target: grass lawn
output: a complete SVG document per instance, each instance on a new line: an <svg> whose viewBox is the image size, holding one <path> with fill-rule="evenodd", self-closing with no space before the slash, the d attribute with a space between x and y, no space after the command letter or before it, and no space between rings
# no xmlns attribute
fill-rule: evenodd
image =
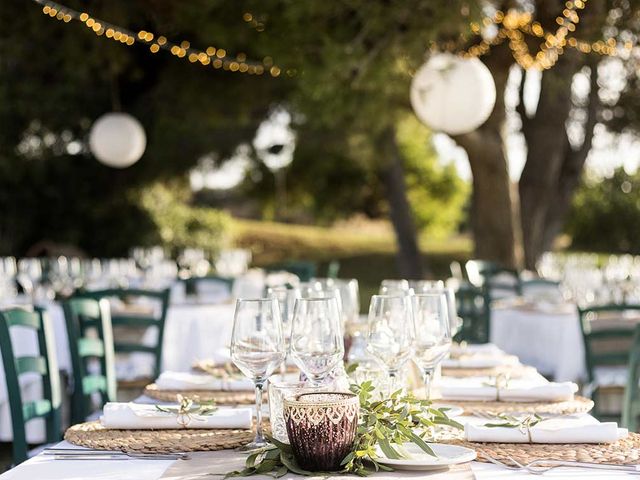
<svg viewBox="0 0 640 480"><path fill-rule="evenodd" d="M358 279L360 285L363 310L368 307L369 297L377 291L380 281L386 278L398 278L395 260L396 251L395 238L390 228L370 227L365 225L355 226L341 226L329 228L235 219L232 225L231 234L236 245L250 249L253 253L255 266L263 266L287 260L310 260L318 263L318 276L324 276L328 262L335 259L340 261L340 277ZM455 237L447 239L421 239L420 246L425 264L429 270L428 278L445 278L449 276L449 263L453 260L463 261L471 257L472 243L467 237Z"/></svg>

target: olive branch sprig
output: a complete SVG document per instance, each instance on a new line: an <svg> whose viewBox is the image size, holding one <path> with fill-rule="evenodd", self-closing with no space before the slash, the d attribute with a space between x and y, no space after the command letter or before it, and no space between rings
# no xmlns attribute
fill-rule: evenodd
<svg viewBox="0 0 640 480"><path fill-rule="evenodd" d="M536 413L518 417L502 413L496 415L496 420L503 420L500 422L493 422L484 424L485 427L496 428L500 427L507 428L516 428L523 433L527 433L534 426L545 420L546 419Z"/></svg>

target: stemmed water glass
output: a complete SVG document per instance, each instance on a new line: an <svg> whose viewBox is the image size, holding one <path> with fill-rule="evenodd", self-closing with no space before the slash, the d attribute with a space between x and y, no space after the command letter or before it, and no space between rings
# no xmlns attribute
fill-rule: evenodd
<svg viewBox="0 0 640 480"><path fill-rule="evenodd" d="M446 298L450 329L451 338L454 339L455 337L461 330L463 325L463 320L458 316L454 289L450 287L446 287L443 285L432 288L425 289L421 292L416 291L416 293L435 294L444 294Z"/></svg>
<svg viewBox="0 0 640 480"><path fill-rule="evenodd" d="M431 382L434 370L446 355L451 345L451 335L446 295L442 293L417 294L411 297L416 330L416 336L414 362L421 370L425 384L426 399L430 400L430 392Z"/></svg>
<svg viewBox="0 0 640 480"><path fill-rule="evenodd" d="M295 304L290 345L290 354L295 363L311 382L316 386L321 385L331 372L340 362L344 355L344 346L338 301L334 296L326 297L300 298L296 300Z"/></svg>
<svg viewBox="0 0 640 480"><path fill-rule="evenodd" d="M409 290L409 284L408 280L404 279L386 279L381 282L379 293L381 295L395 295L406 294Z"/></svg>
<svg viewBox="0 0 640 480"><path fill-rule="evenodd" d="M283 361L285 357L285 348L282 327L282 320L277 300L273 298L266 299L238 299L236 305L230 351L232 361L245 375L253 380L256 388L256 415L257 425L255 439L241 450L252 450L263 447L267 444L262 432L262 397L264 384Z"/></svg>
<svg viewBox="0 0 640 480"><path fill-rule="evenodd" d="M295 304L296 299L301 298L300 290L296 288L289 288L285 286L281 286L277 287L271 287L267 289L267 297L274 298L278 301L282 322L283 335L285 347L285 354L288 354L290 343L292 322ZM282 363L281 368L281 374L283 378L286 371L286 355L285 356L285 362Z"/></svg>
<svg viewBox="0 0 640 480"><path fill-rule="evenodd" d="M396 390L397 377L400 370L413 354L413 346L416 334L410 297L406 295L374 295L370 302L367 342L367 351L386 367L390 382L390 393Z"/></svg>

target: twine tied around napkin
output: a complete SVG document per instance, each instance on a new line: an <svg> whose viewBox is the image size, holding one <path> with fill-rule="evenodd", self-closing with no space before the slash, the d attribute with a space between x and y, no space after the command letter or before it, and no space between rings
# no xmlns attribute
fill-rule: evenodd
<svg viewBox="0 0 640 480"><path fill-rule="evenodd" d="M205 416L213 413L218 409L212 403L200 404L195 403L195 400L178 394L176 398L179 404L177 407L171 407L156 405L156 409L162 412L176 414L177 418L177 423L184 428L188 427L192 420L201 421L204 420L196 416Z"/></svg>
<svg viewBox="0 0 640 480"><path fill-rule="evenodd" d="M483 385L495 388L496 394L495 401L501 401L501 391L509 387L510 375L507 373L501 373L497 374L493 383L486 383Z"/></svg>
<svg viewBox="0 0 640 480"><path fill-rule="evenodd" d="M504 414L498 414L496 417L505 421L501 423L488 423L484 425L485 427L496 428L517 428L522 433L527 435L528 443L533 443L531 429L536 425L545 420L544 418L537 414L530 414L523 417L517 417Z"/></svg>

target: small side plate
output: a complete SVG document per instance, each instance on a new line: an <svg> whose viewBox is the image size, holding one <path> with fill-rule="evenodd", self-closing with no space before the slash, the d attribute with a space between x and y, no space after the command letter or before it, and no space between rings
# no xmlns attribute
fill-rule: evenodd
<svg viewBox="0 0 640 480"><path fill-rule="evenodd" d="M442 444L429 444L436 455L435 457L426 453L418 446L412 443L403 444L403 451L408 454L410 458L394 459L388 459L378 447L380 458L376 460L381 464L391 467L398 470L406 470L421 471L445 469L451 466L469 462L475 460L476 456L476 452L471 449L454 445Z"/></svg>

